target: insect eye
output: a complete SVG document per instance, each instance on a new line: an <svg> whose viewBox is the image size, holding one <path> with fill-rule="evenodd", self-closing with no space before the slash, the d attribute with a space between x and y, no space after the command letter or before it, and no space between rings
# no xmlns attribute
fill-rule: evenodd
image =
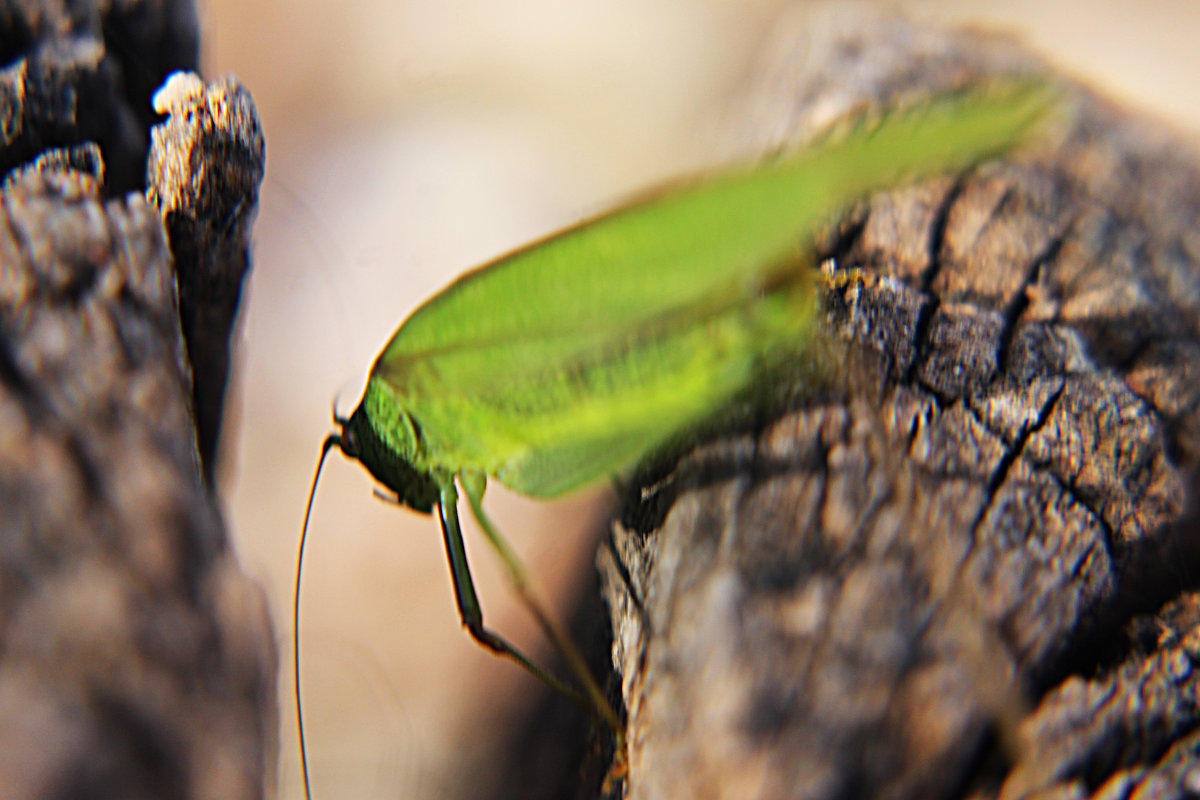
<svg viewBox="0 0 1200 800"><path fill-rule="evenodd" d="M344 428L340 437L340 445L341 449L345 455L351 458L358 458L358 451L357 438L353 429L348 428Z"/></svg>

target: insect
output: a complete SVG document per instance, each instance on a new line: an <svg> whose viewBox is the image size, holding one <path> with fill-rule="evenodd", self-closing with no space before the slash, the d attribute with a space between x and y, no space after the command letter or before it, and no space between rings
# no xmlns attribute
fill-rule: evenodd
<svg viewBox="0 0 1200 800"><path fill-rule="evenodd" d="M360 404L324 442L316 475L334 446L363 466L398 502L422 513L438 513L462 623L480 644L515 662L594 713L621 738L620 724L574 647L535 601L524 569L482 507L488 478L534 498L552 498L625 470L707 418L754 380L764 365L798 350L815 326L819 285L808 242L817 226L866 194L927 173L956 171L1011 148L1029 136L1056 104L1056 94L1042 82L1028 78L975 85L910 109L861 119L796 153L674 186L513 252L463 275L405 319L374 363ZM467 563L458 515L460 490L526 606L563 655L583 694L565 685L485 626ZM294 627L297 711L300 715L298 619L303 548L317 479L314 475L297 566ZM300 738L306 793L308 786L302 722Z"/></svg>

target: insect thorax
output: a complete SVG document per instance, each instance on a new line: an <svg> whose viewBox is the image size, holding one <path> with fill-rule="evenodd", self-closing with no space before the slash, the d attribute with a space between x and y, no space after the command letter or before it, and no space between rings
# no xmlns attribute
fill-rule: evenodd
<svg viewBox="0 0 1200 800"><path fill-rule="evenodd" d="M396 494L398 501L416 510L428 514L439 499L439 485L431 473L414 465L419 461L418 435L410 417L396 402L387 387L376 380L371 380L361 402L342 429L342 450L347 456L357 459L379 482Z"/></svg>

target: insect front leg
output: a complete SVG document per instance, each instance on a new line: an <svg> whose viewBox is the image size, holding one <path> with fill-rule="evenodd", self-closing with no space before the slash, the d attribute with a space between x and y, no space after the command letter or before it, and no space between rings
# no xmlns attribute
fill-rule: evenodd
<svg viewBox="0 0 1200 800"><path fill-rule="evenodd" d="M452 479L441 486L438 511L457 604L462 624L479 644L497 654L511 659L539 680L586 711L592 710L592 704L579 693L540 667L504 638L485 627L481 607L474 586L466 556L457 509L458 497Z"/></svg>
<svg viewBox="0 0 1200 800"><path fill-rule="evenodd" d="M623 726L597 684L578 649L544 610L534 594L525 570L516 554L484 511L481 504L486 480L481 476L465 476L460 479L473 514L489 542L499 555L517 595L566 662L572 674L583 688L587 699L583 708L594 714L611 729L618 743L619 752L623 752Z"/></svg>

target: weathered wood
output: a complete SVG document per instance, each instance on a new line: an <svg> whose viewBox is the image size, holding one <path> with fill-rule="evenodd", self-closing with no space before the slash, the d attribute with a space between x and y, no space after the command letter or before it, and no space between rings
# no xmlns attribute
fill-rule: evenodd
<svg viewBox="0 0 1200 800"><path fill-rule="evenodd" d="M158 207L166 224L179 290L179 311L193 375L193 405L199 452L209 482L213 481L230 360L230 334L240 300L242 281L248 270L251 234L265 163L265 141L250 93L230 78L207 87L191 73L179 74L156 98L157 110L171 116L153 130L148 170L147 198Z"/></svg>
<svg viewBox="0 0 1200 800"><path fill-rule="evenodd" d="M963 174L875 196L825 236L821 255L868 276L826 296L829 347L817 383L798 387L790 407L695 446L668 471L639 481L601 562L615 633L614 655L628 716L629 774L619 792L632 798L1059 797L1183 797L1200 789L1200 693L1196 519L1186 514L1190 467L1200 453L1200 159L1161 125L1122 111L1079 86L1068 86L1072 108L1050 141ZM805 138L847 110L891 106L988 76L1047 69L1010 40L980 34L932 32L895 19L864 18L859 8L776 26L776 42L738 116L743 150L762 150Z"/></svg>
<svg viewBox="0 0 1200 800"><path fill-rule="evenodd" d="M149 130L156 117L149 97L172 71L198 69L198 25L192 0L170 0L115 3L89 2L58 3L41 0L0 0L0 62L9 66L0 72L0 175L32 159L41 151L87 141L95 142L103 152L107 174L103 190L108 197L143 189Z"/></svg>
<svg viewBox="0 0 1200 800"><path fill-rule="evenodd" d="M55 4L13 3L0 8L4 44L13 65L0 74L0 116L8 133L0 153L6 178L0 194L0 607L0 785L6 798L261 798L270 773L275 731L275 656L265 600L259 587L238 571L201 465L192 410L192 375L181 334L173 256L159 209L128 189L142 186L146 160L149 90L189 52L195 60L194 13L189 4L71 4L72 19ZM250 183L210 178L230 168L202 136L182 132L162 137L159 163L177 164L179 194L155 187L166 208L246 209L248 219L261 175L261 132L256 179ZM222 133L226 142L252 140L258 127L241 116L242 127ZM227 216L204 219L204 231L249 223ZM244 110L248 101L232 87L214 87L208 101L237 96ZM208 246L228 252L228 243L206 232ZM222 329L205 332L223 341L230 335L228 314ZM22 169L47 145L58 147ZM197 384L211 378L198 368Z"/></svg>

